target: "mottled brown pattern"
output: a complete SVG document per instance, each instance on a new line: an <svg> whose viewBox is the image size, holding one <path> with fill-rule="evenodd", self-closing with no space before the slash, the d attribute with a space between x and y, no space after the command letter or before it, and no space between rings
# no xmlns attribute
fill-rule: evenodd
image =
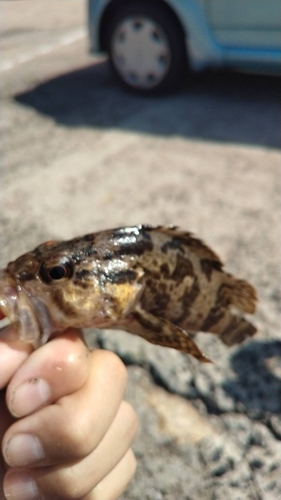
<svg viewBox="0 0 281 500"><path fill-rule="evenodd" d="M116 272L112 272L110 273L108 278L111 283L120 284L129 283L137 279L137 275L136 271L135 271L131 269L128 270Z"/></svg>
<svg viewBox="0 0 281 500"><path fill-rule="evenodd" d="M84 289L82 290L86 290L90 288L91 288L91 282L89 281L82 281L78 279L74 278L73 281L74 286L80 288Z"/></svg>
<svg viewBox="0 0 281 500"><path fill-rule="evenodd" d="M86 281L90 281L92 278L94 273L92 269L91 270L87 269L79 269L75 274L75 279L77 282L82 281L82 282Z"/></svg>
<svg viewBox="0 0 281 500"><path fill-rule="evenodd" d="M231 304L231 300L229 296L229 289L228 285L223 284L217 289L216 300L214 306L210 309L208 314L201 326L201 330L206 332L210 331L212 327L218 323L224 316L227 308Z"/></svg>
<svg viewBox="0 0 281 500"><path fill-rule="evenodd" d="M205 274L209 282L211 279L212 273L214 269L214 266L212 262L208 259L201 259L200 263L202 272Z"/></svg>
<svg viewBox="0 0 281 500"><path fill-rule="evenodd" d="M192 305L198 296L200 292L199 281L198 283L198 278L195 276L191 289L190 288L186 288L181 298L182 310L182 312L180 316L175 320L176 324L182 324L186 318L190 315L190 310L192 306Z"/></svg>
<svg viewBox="0 0 281 500"><path fill-rule="evenodd" d="M164 263L160 265L160 272L164 279L170 278L170 271L169 267L167 263Z"/></svg>
<svg viewBox="0 0 281 500"><path fill-rule="evenodd" d="M71 317L76 317L77 313L77 310L74 305L69 302L65 301L63 290L59 289L55 289L52 293L53 301L57 306L60 310L63 310L65 314Z"/></svg>
<svg viewBox="0 0 281 500"><path fill-rule="evenodd" d="M146 276L149 280L151 278L152 280L157 281L161 279L161 273L157 265L157 268L154 263L151 268L151 269L146 266L142 266Z"/></svg>
<svg viewBox="0 0 281 500"><path fill-rule="evenodd" d="M133 331L147 340L151 343L174 348L190 354L202 362L211 362L200 350L189 334L176 325L172 324L163 318L157 318L149 313L137 310L134 314L135 323L131 324L127 331Z"/></svg>
<svg viewBox="0 0 281 500"><path fill-rule="evenodd" d="M183 253L184 253L184 250L182 242L177 238L171 238L171 239L167 241L162 245L161 250L164 254L167 254L168 251L179 251Z"/></svg>
<svg viewBox="0 0 281 500"><path fill-rule="evenodd" d="M88 235L65 242L51 241L20 257L0 272L0 306L3 313L19 326L20 336L23 340L30 338L28 328L33 327L33 345L37 346L55 332L59 333L69 326L107 328L116 327L140 335L151 342L181 350L192 355L201 361L208 361L187 332L208 331L219 336L225 344L231 345L253 335L256 329L241 313L254 313L257 298L254 288L245 281L237 279L223 270L223 266L218 256L200 240L174 226L168 227L143 225L113 229ZM72 274L60 278L61 269L53 269L62 262L69 262ZM14 290L22 300L12 302L7 295L7 290ZM50 271L45 281L39 278L42 267ZM232 305L239 311L236 316L232 311ZM36 322L34 318L33 310L36 314Z"/></svg>
<svg viewBox="0 0 281 500"><path fill-rule="evenodd" d="M36 278L35 274L27 271L22 271L19 275L19 279L22 281L30 281L35 279Z"/></svg>
<svg viewBox="0 0 281 500"><path fill-rule="evenodd" d="M152 321L145 315L137 311L134 313L134 317L140 325L144 327L149 331L150 331L153 338L156 338L155 333L156 332L160 338L161 336L162 328L161 324L154 321Z"/></svg>
<svg viewBox="0 0 281 500"><path fill-rule="evenodd" d="M221 307L220 303L217 303L214 307L210 309L208 315L201 326L201 330L207 332L222 319L225 313L224 309Z"/></svg>
<svg viewBox="0 0 281 500"><path fill-rule="evenodd" d="M146 273L144 279L145 283L144 288L142 295L140 299L140 303L144 310L146 310L151 313L156 314L156 316L163 316L170 302L170 294L167 287L165 280L161 281L160 282L158 278L154 279L155 274L148 274L148 279Z"/></svg>
<svg viewBox="0 0 281 500"><path fill-rule="evenodd" d="M170 277L173 281L174 280L179 283L187 276L194 276L194 271L193 266L190 260L183 256L179 253L176 258L176 265Z"/></svg>
<svg viewBox="0 0 281 500"><path fill-rule="evenodd" d="M151 313L157 315L155 316L165 317L166 311L168 306L170 302L170 295L167 291L166 289L166 285L163 283L159 283L159 287L155 290L155 292L153 296L153 300L154 301L150 300L150 305L148 302L146 308L144 309Z"/></svg>
<svg viewBox="0 0 281 500"><path fill-rule="evenodd" d="M225 328L220 335L221 340L223 340L227 345L231 346L237 343L241 343L249 336L253 336L256 330L254 326L246 321L245 319L237 317L238 316L231 315L231 319Z"/></svg>

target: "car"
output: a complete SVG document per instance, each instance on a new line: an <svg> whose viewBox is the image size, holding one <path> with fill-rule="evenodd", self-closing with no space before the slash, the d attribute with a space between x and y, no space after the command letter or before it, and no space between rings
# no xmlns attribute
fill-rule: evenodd
<svg viewBox="0 0 281 500"><path fill-rule="evenodd" d="M183 80L184 74L188 74L187 70L199 70L209 67L226 67L267 73L272 72L280 74L281 62L281 33L280 29L281 9L281 0L89 0L88 13L90 48L91 53L107 53L113 70L118 79L129 88L144 93L150 93L170 90L178 86Z"/></svg>

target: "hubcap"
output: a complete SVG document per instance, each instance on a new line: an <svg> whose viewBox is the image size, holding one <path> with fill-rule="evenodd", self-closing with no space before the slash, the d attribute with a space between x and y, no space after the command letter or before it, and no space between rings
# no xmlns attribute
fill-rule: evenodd
<svg viewBox="0 0 281 500"><path fill-rule="evenodd" d="M147 89L155 87L163 80L169 69L171 57L169 44L166 36L161 27L152 20L141 16L125 18L117 27L113 35L112 44L112 52L113 62L118 72L124 81L133 87Z"/></svg>

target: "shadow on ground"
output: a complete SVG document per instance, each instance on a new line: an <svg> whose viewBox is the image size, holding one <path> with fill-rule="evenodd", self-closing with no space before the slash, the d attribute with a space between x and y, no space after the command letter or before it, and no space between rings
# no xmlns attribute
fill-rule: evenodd
<svg viewBox="0 0 281 500"><path fill-rule="evenodd" d="M119 86L110 74L107 62L103 61L94 65L56 77L43 83L29 91L15 96L16 101L54 119L57 123L71 127L120 128L150 134L175 135L206 140L244 143L273 147L280 147L279 126L279 108L281 93L279 77L249 75L230 72L207 72L193 76L178 93L174 95L151 97L138 96Z"/></svg>
<svg viewBox="0 0 281 500"><path fill-rule="evenodd" d="M222 384L226 393L237 402L241 403L245 409L259 417L259 413L263 414L272 413L281 413L281 341L276 341L258 342L256 341L241 347L231 360L232 367L237 375L237 380L226 381Z"/></svg>

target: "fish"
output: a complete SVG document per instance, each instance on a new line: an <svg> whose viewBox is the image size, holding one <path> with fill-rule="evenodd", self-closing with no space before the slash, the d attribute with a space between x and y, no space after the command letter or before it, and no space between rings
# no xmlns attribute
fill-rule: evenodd
<svg viewBox="0 0 281 500"><path fill-rule="evenodd" d="M202 362L211 362L194 340L197 332L207 332L217 335L225 345L231 346L253 336L258 329L242 313L255 314L257 296L254 287L247 282L224 271L220 258L202 241L189 232L184 231L175 226L135 225L106 230L75 238L69 241L48 241L13 261L0 271L0 311L18 330L19 338L37 348L69 327L123 330L140 336L151 343L176 349L192 356Z"/></svg>

